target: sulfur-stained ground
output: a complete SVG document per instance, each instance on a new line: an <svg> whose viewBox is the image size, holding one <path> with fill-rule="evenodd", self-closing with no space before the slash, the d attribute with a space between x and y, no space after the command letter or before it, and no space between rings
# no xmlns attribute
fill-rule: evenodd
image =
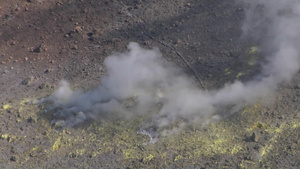
<svg viewBox="0 0 300 169"><path fill-rule="evenodd" d="M199 88L212 89L221 87L227 82L231 82L236 79L247 80L260 71L256 63L261 59L256 53L260 43L240 38L241 32L240 28L244 15L244 8L233 0L167 0L163 1L147 0L101 0L30 0L26 1L12 0L1 0L0 5L0 134L0 168L7 168L251 168L298 168L300 164L300 115L299 111L300 77L298 73L291 83L281 85L273 97L267 100L261 100L222 120L206 124L198 123L191 124L178 133L161 137L155 144L149 144L149 137L137 133L138 128L143 122L142 116L132 120L104 121L99 118L76 127L58 131L51 125L52 116L51 112L46 113L43 105L30 104L30 100L48 96L53 93L62 78L70 81L74 89L90 89L100 84L105 71L103 60L112 53L125 50L127 44L131 41L138 42L146 48L158 47L168 61L175 63L199 83Z"/></svg>

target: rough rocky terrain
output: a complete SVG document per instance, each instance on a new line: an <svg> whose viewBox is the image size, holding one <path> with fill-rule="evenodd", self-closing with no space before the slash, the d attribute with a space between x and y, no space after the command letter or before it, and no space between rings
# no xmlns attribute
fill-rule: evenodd
<svg viewBox="0 0 300 169"><path fill-rule="evenodd" d="M241 38L241 26L245 15L243 6L232 0L167 0L163 1L149 0L55 0L1 0L0 5L0 118L0 168L7 168L298 168L300 164L300 115L298 106L300 91L300 74L296 75L291 83L281 85L273 97L268 100L261 101L223 119L206 125L196 124L183 130L179 133L160 138L155 144L143 144L149 141L149 137L137 133L137 126L142 122L141 118L130 121L113 121L105 122L96 119L76 127L58 131L51 126L52 114L46 114L42 105L29 104L28 100L44 97L52 94L57 87L59 81L63 79L70 81L74 90L79 89L88 90L101 84L101 77L107 73L103 63L106 57L116 52L123 52L130 41L138 42L145 48L158 47L163 54L164 58L182 68L203 89L215 89L235 80L248 80L259 71L258 67L249 63L253 58L255 46L259 46L259 42Z"/></svg>

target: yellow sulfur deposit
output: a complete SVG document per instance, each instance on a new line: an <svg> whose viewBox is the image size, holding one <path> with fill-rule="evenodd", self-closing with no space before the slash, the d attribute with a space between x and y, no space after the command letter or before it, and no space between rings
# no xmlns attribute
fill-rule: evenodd
<svg viewBox="0 0 300 169"><path fill-rule="evenodd" d="M8 104L3 105L2 107L4 110L12 108L12 106Z"/></svg>

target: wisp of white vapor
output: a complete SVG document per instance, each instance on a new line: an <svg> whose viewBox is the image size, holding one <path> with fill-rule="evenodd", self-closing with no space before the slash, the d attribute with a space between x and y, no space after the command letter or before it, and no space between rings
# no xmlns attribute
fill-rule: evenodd
<svg viewBox="0 0 300 169"><path fill-rule="evenodd" d="M236 81L231 84L227 84L222 88L218 90L208 91L199 89L193 80L173 64L163 59L162 55L157 48L151 49L144 49L136 43L132 42L128 45L128 51L121 53L117 53L106 58L104 64L107 69L107 75L101 79L101 85L97 88L86 92L78 91L72 91L68 82L62 81L57 91L51 96L43 100L53 101L53 108L57 108L55 119L63 120L64 126L71 127L80 123L88 119L99 118L107 119L114 118L122 118L129 119L136 116L144 116L149 119L150 124L158 128L164 127L181 118L190 121L205 119L220 113L222 109L229 107L231 108L227 111L231 113L247 105L252 104L258 100L266 97L273 93L279 84L290 81L295 74L299 71L300 35L300 1L296 0L253 0L249 1L243 0L246 5L246 17L242 29L245 36L251 36L262 41L262 53L265 57L267 61L262 67L262 72L252 80L247 82Z"/></svg>

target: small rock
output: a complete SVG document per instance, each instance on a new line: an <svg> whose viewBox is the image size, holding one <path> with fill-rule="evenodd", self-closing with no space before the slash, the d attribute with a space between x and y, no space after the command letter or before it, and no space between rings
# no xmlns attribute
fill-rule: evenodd
<svg viewBox="0 0 300 169"><path fill-rule="evenodd" d="M43 89L49 87L49 85L45 83L41 83L43 84L39 85L39 89Z"/></svg>
<svg viewBox="0 0 300 169"><path fill-rule="evenodd" d="M89 37L88 40L93 41L96 39L93 37Z"/></svg>
<svg viewBox="0 0 300 169"><path fill-rule="evenodd" d="M58 131L62 130L66 125L66 121L62 120L59 120L55 121L57 120L52 120L51 124L54 129Z"/></svg>
<svg viewBox="0 0 300 169"><path fill-rule="evenodd" d="M17 157L15 156L13 156L9 159L12 161L16 162L17 161Z"/></svg>
<svg viewBox="0 0 300 169"><path fill-rule="evenodd" d="M80 26L75 26L75 28L70 32L78 33L82 31L82 27Z"/></svg>
<svg viewBox="0 0 300 169"><path fill-rule="evenodd" d="M150 45L150 42L148 41L146 41L142 44L148 46Z"/></svg>
<svg viewBox="0 0 300 169"><path fill-rule="evenodd" d="M38 53L42 52L43 51L47 51L47 49L45 45L39 45L38 47L33 50L33 52Z"/></svg>
<svg viewBox="0 0 300 169"><path fill-rule="evenodd" d="M46 74L52 71L50 70L52 69L47 69L43 72Z"/></svg>
<svg viewBox="0 0 300 169"><path fill-rule="evenodd" d="M293 88L295 89L300 89L300 85L298 85Z"/></svg>
<svg viewBox="0 0 300 169"><path fill-rule="evenodd" d="M11 151L12 153L16 153L16 149L13 147L12 146Z"/></svg>
<svg viewBox="0 0 300 169"><path fill-rule="evenodd" d="M70 156L70 158L76 158L76 154L74 153L73 152Z"/></svg>
<svg viewBox="0 0 300 169"><path fill-rule="evenodd" d="M32 117L29 117L27 121L30 123L35 123L36 121L37 120Z"/></svg>
<svg viewBox="0 0 300 169"><path fill-rule="evenodd" d="M57 6L61 6L63 3L59 1L57 1L56 4Z"/></svg>
<svg viewBox="0 0 300 169"><path fill-rule="evenodd" d="M87 13L88 11L88 9L86 7L83 11L83 13Z"/></svg>
<svg viewBox="0 0 300 169"><path fill-rule="evenodd" d="M94 35L94 34L95 33L91 32L86 34L90 37Z"/></svg>
<svg viewBox="0 0 300 169"><path fill-rule="evenodd" d="M97 28L93 28L92 33L95 35L102 35L103 33L103 31L102 30Z"/></svg>
<svg viewBox="0 0 300 169"><path fill-rule="evenodd" d="M246 135L246 137L245 141L248 142L257 142L259 138L255 132L254 132L250 135Z"/></svg>
<svg viewBox="0 0 300 169"><path fill-rule="evenodd" d="M244 11L244 9L242 8L238 8L237 11Z"/></svg>
<svg viewBox="0 0 300 169"><path fill-rule="evenodd" d="M17 44L15 43L17 42L13 41L9 44L13 46Z"/></svg>
<svg viewBox="0 0 300 169"><path fill-rule="evenodd" d="M77 47L79 46L75 45L70 49L77 50L79 48Z"/></svg>
<svg viewBox="0 0 300 169"><path fill-rule="evenodd" d="M33 75L32 77L31 75L30 77L25 79L22 81L22 85L30 85L30 84L34 79Z"/></svg>
<svg viewBox="0 0 300 169"><path fill-rule="evenodd" d="M257 142L259 138L257 134L254 133L256 132L253 132L251 137L252 139L252 141Z"/></svg>

